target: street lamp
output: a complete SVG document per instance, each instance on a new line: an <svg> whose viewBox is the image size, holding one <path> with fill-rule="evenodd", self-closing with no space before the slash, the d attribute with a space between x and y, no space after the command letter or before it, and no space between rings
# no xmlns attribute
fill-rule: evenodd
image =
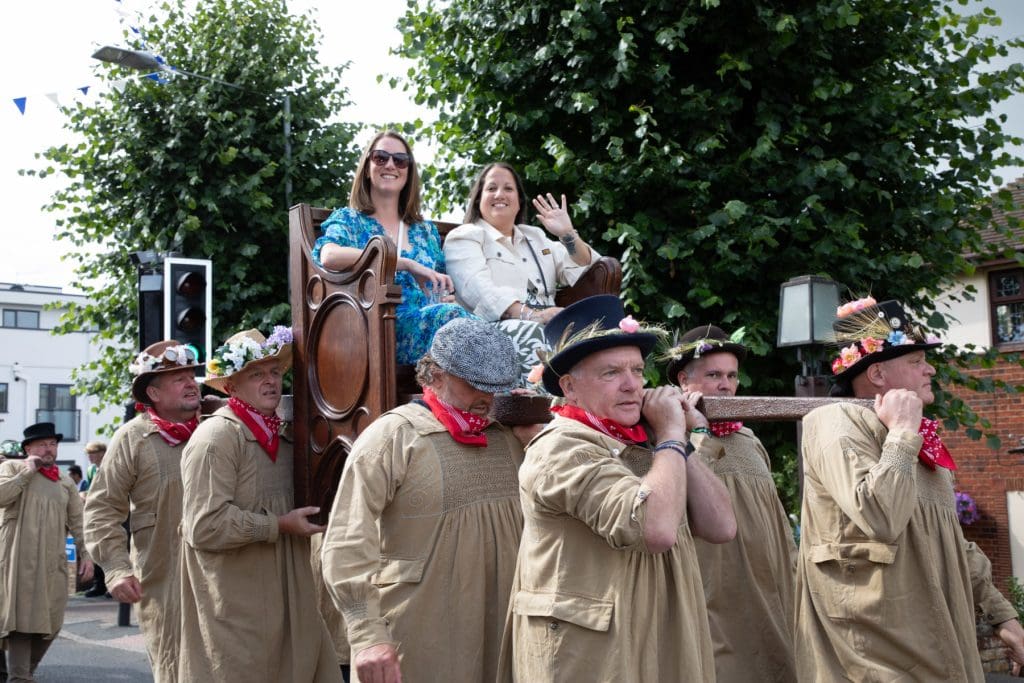
<svg viewBox="0 0 1024 683"><path fill-rule="evenodd" d="M805 275L792 278L780 286L780 308L777 347L796 347L802 370L801 375L796 378L796 396L824 396L828 394L827 377L820 374L821 345L832 339L832 324L836 318L836 310L839 304L838 284L827 277L815 275Z"/></svg>
<svg viewBox="0 0 1024 683"><path fill-rule="evenodd" d="M167 72L201 79L252 94L260 94L233 83L171 67L149 52L113 46L103 46L93 53L92 58L132 69L149 72L158 71ZM283 111L283 127L285 158L284 166L286 210L291 207L292 183L291 178L291 135L290 120L291 116L290 95L286 93L272 93L272 97L280 99Z"/></svg>

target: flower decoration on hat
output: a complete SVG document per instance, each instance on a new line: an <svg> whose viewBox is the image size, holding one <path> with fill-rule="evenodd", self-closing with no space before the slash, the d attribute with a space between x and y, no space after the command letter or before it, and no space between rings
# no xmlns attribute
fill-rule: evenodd
<svg viewBox="0 0 1024 683"><path fill-rule="evenodd" d="M718 338L707 336L677 344L660 355L658 361L672 361L687 358L699 359L704 354L725 347L731 347L742 345L745 335L745 327L740 327L726 338ZM709 334L712 326L708 326Z"/></svg>
<svg viewBox="0 0 1024 683"><path fill-rule="evenodd" d="M564 350L588 341L608 337L621 337L625 335L642 334L653 334L660 338L668 337L668 332L660 326L636 320L630 315L624 317L613 327L605 327L601 321L594 322L576 332L571 324L567 327L559 340L553 347L550 352L538 351L538 355L543 360L556 356Z"/></svg>
<svg viewBox="0 0 1024 683"><path fill-rule="evenodd" d="M292 331L290 327L278 325L274 327L272 334L262 343L253 337L237 335L215 350L208 361L206 366L209 374L214 377L226 377L238 372L248 363L277 356L286 345L290 345L293 341Z"/></svg>
<svg viewBox="0 0 1024 683"><path fill-rule="evenodd" d="M927 333L922 327L910 321L899 304L894 301L878 302L871 296L845 303L837 309L837 319L833 326L833 340L840 348L837 357L833 359L831 367L834 375L840 375L857 366L855 373L868 364L918 349L933 348L942 344L936 335Z"/></svg>
<svg viewBox="0 0 1024 683"><path fill-rule="evenodd" d="M176 364L183 367L187 366L196 361L196 354L193 349L184 345L177 345L166 348L160 356L151 355L145 351L140 352L133 362L129 366L129 371L133 376L137 377L145 373L150 373L161 367L166 367L167 363Z"/></svg>

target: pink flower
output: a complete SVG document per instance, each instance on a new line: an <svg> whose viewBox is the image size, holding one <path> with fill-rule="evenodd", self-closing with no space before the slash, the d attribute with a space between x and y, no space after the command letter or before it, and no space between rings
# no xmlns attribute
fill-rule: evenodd
<svg viewBox="0 0 1024 683"><path fill-rule="evenodd" d="M856 345L857 344L853 344L842 349L840 353L840 359L844 367L849 368L862 358L862 355Z"/></svg>
<svg viewBox="0 0 1024 683"><path fill-rule="evenodd" d="M869 296L858 300L853 302L853 311L859 311L872 306L876 305L876 300L872 297Z"/></svg>
<svg viewBox="0 0 1024 683"><path fill-rule="evenodd" d="M841 358L839 356L833 360L832 367L833 374L838 374L845 369Z"/></svg>
<svg viewBox="0 0 1024 683"><path fill-rule="evenodd" d="M621 319L618 325L619 329L627 333L634 333L638 331L640 326L638 322L630 315L629 315L622 319Z"/></svg>
<svg viewBox="0 0 1024 683"><path fill-rule="evenodd" d="M537 364L531 368L531 370L526 380L530 383L535 384L541 383L544 369L544 364Z"/></svg>
<svg viewBox="0 0 1024 683"><path fill-rule="evenodd" d="M871 354L882 350L884 346L884 341L871 337L867 337L861 340L860 344L865 353Z"/></svg>
<svg viewBox="0 0 1024 683"><path fill-rule="evenodd" d="M926 337L926 343L930 344L937 343L941 343L940 338L936 335L929 333Z"/></svg>
<svg viewBox="0 0 1024 683"><path fill-rule="evenodd" d="M851 314L870 307L876 305L876 300L871 296L849 302L837 308L837 318L843 318Z"/></svg>

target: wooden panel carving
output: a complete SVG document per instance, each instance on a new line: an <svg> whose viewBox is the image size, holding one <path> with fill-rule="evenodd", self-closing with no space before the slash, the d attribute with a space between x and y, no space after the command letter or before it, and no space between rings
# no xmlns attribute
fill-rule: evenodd
<svg viewBox="0 0 1024 683"><path fill-rule="evenodd" d="M326 519L340 473L354 438L369 422L395 405L395 347L394 308L401 300L401 288L393 282L398 255L393 244L383 237L372 238L351 270L337 273L318 267L311 259L312 248L329 211L300 204L290 210L290 287L294 344L295 481L297 505L320 505L322 519Z"/></svg>

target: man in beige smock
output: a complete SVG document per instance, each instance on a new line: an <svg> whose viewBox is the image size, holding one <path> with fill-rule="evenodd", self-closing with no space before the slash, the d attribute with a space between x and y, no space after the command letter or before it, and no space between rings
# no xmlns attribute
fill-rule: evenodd
<svg viewBox="0 0 1024 683"><path fill-rule="evenodd" d="M772 477L769 456L757 436L740 422L712 422L708 428L695 428L689 436L696 449L694 456L701 459L722 481L730 495L737 524L736 538L725 544L711 544L699 539L695 540L714 650L716 676L718 683L744 683L751 681L789 683L795 679L792 632L796 553L794 537ZM714 325L705 325L689 330L668 354L667 378L685 391L699 391L705 396L734 396L737 390L739 365L748 350Z"/></svg>
<svg viewBox="0 0 1024 683"><path fill-rule="evenodd" d="M1013 608L992 585L989 559L963 537L956 513L952 471L957 466L937 435L935 422L922 418L922 409L933 402L932 379L935 373L924 352L942 344L909 319L896 301L877 302L869 298L843 305L833 329L841 349L833 364L835 395L874 399L874 409L842 402L814 410L805 417L803 437L804 487L801 542L797 582L795 643L798 677L800 681L984 681L975 632L975 606L995 629L1017 663L1024 662L1024 633Z"/></svg>
<svg viewBox="0 0 1024 683"><path fill-rule="evenodd" d="M60 473L55 463L58 445L64 436L56 432L53 422L33 424L25 429L22 449L26 455L24 460L11 459L0 464L0 627L0 637L5 638L6 660L5 679L11 683L34 682L33 674L63 624L68 592L67 562L65 558L65 539L68 534L73 535L81 560L78 573L84 583L92 578L93 564L84 550L82 527L82 502L70 477Z"/></svg>
<svg viewBox="0 0 1024 683"><path fill-rule="evenodd" d="M92 557L105 568L107 585L112 596L123 603L138 604L138 620L156 682L175 682L178 662L180 623L179 553L182 494L180 462L187 441L198 426L200 393L195 374L198 364L195 351L171 339L148 346L128 367L133 376L132 395L141 411L116 431L88 493L85 506L85 542ZM130 552L124 522L129 520L132 535Z"/></svg>
<svg viewBox="0 0 1024 683"><path fill-rule="evenodd" d="M344 468L324 542L323 564L326 581L346 619L356 678L360 681L494 681L521 531L517 470L522 460L522 446L511 431L488 419L494 393L511 390L520 375L515 349L509 336L488 323L466 318L450 321L436 331L430 350L417 364L417 379L423 387L423 398L385 413L358 437Z"/></svg>
<svg viewBox="0 0 1024 683"><path fill-rule="evenodd" d="M525 524L502 658L503 674L523 683L566 681L648 682L713 680L714 663L699 569L694 555L693 534L714 542L726 542L735 535L735 522L724 485L695 457L686 430L708 424L694 407L701 394L670 387L643 390L644 357L653 349L659 335L625 315L618 297L597 295L567 307L550 321L544 331L554 351L544 367L543 384L550 393L566 398L553 421L529 443L520 472L520 492ZM656 433L652 449L640 421L641 413Z"/></svg>
<svg viewBox="0 0 1024 683"><path fill-rule="evenodd" d="M279 326L268 340L255 329L233 335L208 360L206 385L230 395L227 404L202 421L186 447L182 462L183 507L181 563L182 627L178 680L260 683L317 683L342 680L328 632L316 608L308 536L325 529L307 519L319 510L313 507L294 508L292 443L281 433L282 423L275 413L281 398L282 375L291 366L291 332Z"/></svg>

